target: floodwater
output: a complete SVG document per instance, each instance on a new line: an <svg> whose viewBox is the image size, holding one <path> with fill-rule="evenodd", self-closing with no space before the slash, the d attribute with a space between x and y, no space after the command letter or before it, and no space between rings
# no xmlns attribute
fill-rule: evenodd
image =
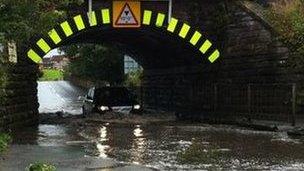
<svg viewBox="0 0 304 171"><path fill-rule="evenodd" d="M80 88L75 86L67 81L46 81L44 82L38 82L38 99L40 104L39 111L41 113L52 113L59 112L72 114L76 115L81 113L81 109L82 101L77 97L82 96L86 95L86 91Z"/></svg>
<svg viewBox="0 0 304 171"><path fill-rule="evenodd" d="M260 132L245 130L224 126L218 126L214 127L209 125L201 126L190 126L173 123L174 124L154 125L127 125L109 124L87 127L79 133L84 137L95 142L86 147L89 155L93 156L114 158L119 161L127 162L152 167L158 169L191 169L237 169L241 170L246 169L304 169L304 139L293 139L282 133Z"/></svg>
<svg viewBox="0 0 304 171"><path fill-rule="evenodd" d="M284 132L268 132L249 130L232 126L220 125L191 124L172 122L173 123L152 124L134 125L128 124L90 123L78 125L73 124L53 125L41 124L35 127L19 130L14 133L14 140L13 144L0 163L0 170L8 170L17 171L22 170L31 163L38 161L48 162L53 164L60 170L66 171L75 170L193 170L287 170L304 170L304 137L290 137ZM84 92L74 88L67 82L39 83L39 90L44 92L39 92L39 99L41 103L40 110L44 110L49 114L50 110L55 111L59 106L61 110L66 110L66 105L72 104L68 108L76 113L79 108L79 102L74 103L76 98ZM60 101L56 98L63 98L64 100ZM71 91L75 95L69 95ZM57 90L63 88L63 90Z"/></svg>
<svg viewBox="0 0 304 171"><path fill-rule="evenodd" d="M5 160L0 163L0 168L13 168L17 170L26 166L36 161L41 161L53 163L60 170L73 170L100 169L100 168L112 170L144 170L194 170L199 169L216 170L220 169L229 170L233 169L238 170L252 169L256 170L304 170L304 139L287 137L286 133L266 132L247 130L229 126L191 125L176 123L145 125L113 124L106 123L104 124L89 124L77 127L66 126L62 125L40 125L36 128L30 128L18 131L14 136L14 144L9 151Z"/></svg>

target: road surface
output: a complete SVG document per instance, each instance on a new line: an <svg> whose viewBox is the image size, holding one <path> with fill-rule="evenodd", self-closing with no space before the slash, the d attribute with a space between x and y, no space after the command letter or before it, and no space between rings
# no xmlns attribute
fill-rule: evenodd
<svg viewBox="0 0 304 171"><path fill-rule="evenodd" d="M148 124L88 123L76 124L70 121L66 124L44 123L36 127L28 128L13 132L14 140L13 144L0 161L0 170L11 171L20 171L30 164L38 161L51 163L55 165L59 171L104 170L128 170L132 171L141 170L304 170L304 137L289 137L286 132L277 132L257 131L226 125L189 124L176 122ZM77 96L84 95L84 91L64 81L58 82L39 82L39 93L40 111L47 113L61 111L78 115L81 105Z"/></svg>
<svg viewBox="0 0 304 171"><path fill-rule="evenodd" d="M38 82L38 98L40 106L39 108L39 112L42 113L51 113L60 112L72 114L81 114L81 107L82 103L78 98L79 96L83 96L86 94L86 90L80 88L73 85L67 81L47 81L45 82Z"/></svg>

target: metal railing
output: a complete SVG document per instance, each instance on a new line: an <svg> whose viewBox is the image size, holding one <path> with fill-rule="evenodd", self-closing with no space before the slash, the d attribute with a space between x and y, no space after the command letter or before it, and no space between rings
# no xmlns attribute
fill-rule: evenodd
<svg viewBox="0 0 304 171"><path fill-rule="evenodd" d="M139 87L133 88L136 92L138 99L142 105L148 107L165 109L171 111L187 110L190 112L200 113L205 116L210 117L228 118L226 117L234 118L241 117L250 119L282 121L292 123L294 126L297 116L297 111L299 111L299 106L297 103L297 84L223 84L219 83L215 84L207 83L197 83L188 88L182 87L171 87L171 88L159 86L147 87Z"/></svg>

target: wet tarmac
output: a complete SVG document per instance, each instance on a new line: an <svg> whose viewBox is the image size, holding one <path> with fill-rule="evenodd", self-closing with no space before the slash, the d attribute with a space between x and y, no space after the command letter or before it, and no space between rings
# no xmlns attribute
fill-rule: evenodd
<svg viewBox="0 0 304 171"><path fill-rule="evenodd" d="M47 81L43 82L38 82L38 99L40 104L39 111L41 113L51 113L60 112L72 114L80 114L81 112L82 101L77 97L82 96L84 96L87 92L83 89L76 86L75 86L67 81Z"/></svg>
<svg viewBox="0 0 304 171"><path fill-rule="evenodd" d="M39 161L51 163L55 165L58 170L68 171L73 170L193 170L304 170L304 137L289 137L286 132L278 132L256 131L232 126L222 125L190 124L174 122L169 123L137 124L93 123L79 124L41 124L35 127L19 130L14 133L14 141L12 146L6 153L3 160L0 163L0 170L8 170L17 171L22 170L31 163ZM80 94L77 89L72 96L66 95L74 90L54 90L67 102L73 103L73 99ZM50 87L69 87L67 82L59 82L59 84L52 82ZM47 105L47 107L42 105L40 109L52 108L55 110L59 105L57 104L53 106ZM48 83L44 83L42 87L49 88ZM50 97L54 103L57 97ZM62 110L67 103L62 103ZM67 94L61 96L62 92Z"/></svg>
<svg viewBox="0 0 304 171"><path fill-rule="evenodd" d="M247 130L230 126L192 125L177 123L167 123L147 125L111 124L107 123L103 124L98 124L88 124L78 127L74 127L67 125L40 125L35 128L29 128L17 131L15 135L13 144L0 165L0 170L21 170L31 163L38 161L46 162L54 164L60 170L99 170L105 169L112 170L132 170L136 169L157 170L201 170L199 169L216 170L220 169L229 170L233 169L238 170L252 169L255 170L304 170L304 139L288 137L286 133L281 132L266 132Z"/></svg>

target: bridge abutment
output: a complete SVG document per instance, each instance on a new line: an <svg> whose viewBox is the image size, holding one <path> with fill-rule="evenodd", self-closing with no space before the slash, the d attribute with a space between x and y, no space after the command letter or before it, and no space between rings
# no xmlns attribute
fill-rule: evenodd
<svg viewBox="0 0 304 171"><path fill-rule="evenodd" d="M1 112L0 125L4 128L18 127L22 126L27 125L37 124L38 116L39 112L37 111L39 106L37 96L37 83L38 67L35 65L30 65L27 63L19 63L15 65L14 64L5 66L5 79L1 87L2 91L1 104Z"/></svg>

